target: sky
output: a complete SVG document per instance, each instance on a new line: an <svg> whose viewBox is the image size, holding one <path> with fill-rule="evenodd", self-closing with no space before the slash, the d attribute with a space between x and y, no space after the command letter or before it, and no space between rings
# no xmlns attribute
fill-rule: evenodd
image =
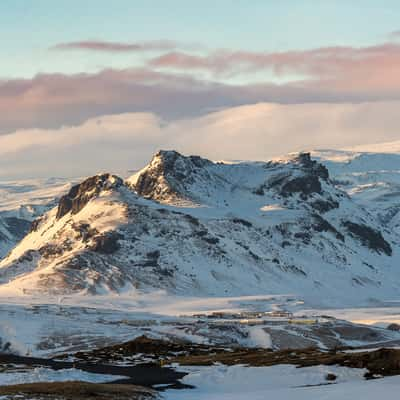
<svg viewBox="0 0 400 400"><path fill-rule="evenodd" d="M62 176L90 175L101 170L124 171L141 167L158 148L167 147L212 158L265 159L284 153L319 147L337 148L400 139L398 109L400 102L400 2L392 0L280 0L222 0L216 1L162 0L68 0L1 0L0 5L1 62L0 74L0 179L57 175Z"/></svg>

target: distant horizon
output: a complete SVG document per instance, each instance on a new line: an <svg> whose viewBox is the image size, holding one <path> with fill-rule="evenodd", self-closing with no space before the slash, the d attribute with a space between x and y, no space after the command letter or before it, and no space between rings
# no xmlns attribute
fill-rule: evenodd
<svg viewBox="0 0 400 400"><path fill-rule="evenodd" d="M208 158L201 154L195 153L177 152L184 156L198 156L205 159L208 159L213 162L232 163L261 162L267 162L277 160L284 159L288 156L303 153L311 153L311 156L319 158L321 154L327 158L327 160L341 162L345 159L352 156L356 157L361 154L389 154L400 155L400 138L399 140L390 142L380 142L357 146L352 146L341 148L310 148L278 154L264 159L248 159ZM88 177L105 173L110 173L119 176L124 179L126 179L147 166L150 162L153 156L159 151L176 151L174 148L166 149L161 148L154 151L144 163L135 168L115 170L116 169L107 169L106 166L96 171L90 170L78 175L31 175L15 176L7 177L0 174L0 184L28 181L29 182L55 180L61 180L67 182L77 182Z"/></svg>

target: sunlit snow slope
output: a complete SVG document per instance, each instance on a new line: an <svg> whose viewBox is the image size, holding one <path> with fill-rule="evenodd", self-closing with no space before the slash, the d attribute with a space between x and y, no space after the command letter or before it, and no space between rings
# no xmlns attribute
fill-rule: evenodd
<svg viewBox="0 0 400 400"><path fill-rule="evenodd" d="M119 292L134 288L148 289L159 288L178 294L236 295L273 293L298 295L315 304L358 304L397 297L400 293L399 240L397 233L383 225L377 214L354 201L323 165L312 160L309 154L297 154L285 159L268 162L217 163L195 156L187 157L173 151L160 151L154 156L149 165L125 181L119 177L108 174L94 176L73 187L58 205L34 223L33 229L0 265L1 291L16 293L100 293Z"/></svg>

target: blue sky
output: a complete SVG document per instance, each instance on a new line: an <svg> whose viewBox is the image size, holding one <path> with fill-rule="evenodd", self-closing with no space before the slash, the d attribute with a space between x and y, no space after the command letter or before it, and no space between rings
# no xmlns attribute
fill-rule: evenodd
<svg viewBox="0 0 400 400"><path fill-rule="evenodd" d="M10 176L88 175L102 169L118 171L140 167L159 147L172 148L213 158L239 158L258 159L316 147L342 148L346 146L395 140L399 138L400 114L400 1L394 0L100 0L0 0L0 116L0 176Z"/></svg>
<svg viewBox="0 0 400 400"><path fill-rule="evenodd" d="M90 72L106 67L128 67L137 63L136 57L129 53L120 55L71 53L67 56L47 49L56 43L93 39L123 42L166 39L200 43L213 48L225 48L264 51L278 51L304 49L334 45L365 46L385 41L389 33L399 29L400 2L393 0L378 1L374 0L255 0L249 1L237 0L201 1L170 0L166 1L116 0L112 1L98 0L1 0L0 5L0 32L2 39L2 61L0 65L0 77L30 77L41 72L63 72L67 73Z"/></svg>

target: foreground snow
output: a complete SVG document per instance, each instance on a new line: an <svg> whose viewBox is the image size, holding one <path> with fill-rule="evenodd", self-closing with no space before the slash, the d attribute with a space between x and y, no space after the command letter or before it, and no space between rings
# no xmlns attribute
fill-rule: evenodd
<svg viewBox="0 0 400 400"><path fill-rule="evenodd" d="M241 399L252 400L263 400L267 399L282 400L294 399L299 400L305 399L310 400L334 400L375 399L382 395L397 398L400 381L400 377L393 377L367 381L363 378L364 370L332 366L322 366L303 368L298 368L288 365L281 365L270 367L257 367L233 366L229 367L217 365L210 367L199 367L188 369L189 374L183 379L184 383L197 387L191 390L168 390L163 397L167 400L237 400ZM329 372L337 376L336 382L327 382L326 376Z"/></svg>

